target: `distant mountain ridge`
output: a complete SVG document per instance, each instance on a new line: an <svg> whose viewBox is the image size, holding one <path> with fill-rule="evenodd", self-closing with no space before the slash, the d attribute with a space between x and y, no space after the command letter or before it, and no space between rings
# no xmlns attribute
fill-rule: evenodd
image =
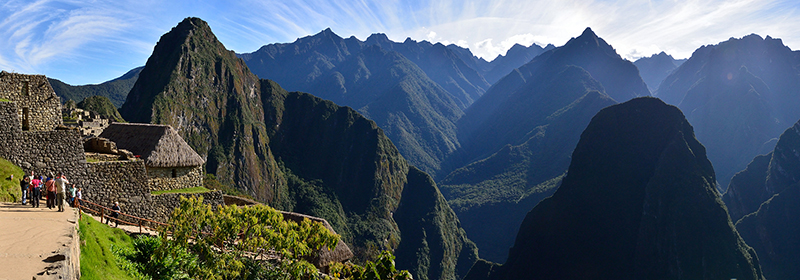
<svg viewBox="0 0 800 280"><path fill-rule="evenodd" d="M732 38L727 41L698 48L689 59L664 80L655 95L668 103L678 106L686 115L695 128L698 139L707 147L710 160L714 163L720 182L719 190L724 191L733 175L746 167L747 163L758 154L770 151L775 143L771 139L778 137L783 130L800 118L800 60L800 52L793 51L784 45L780 39L766 38L754 34L738 39Z"/></svg>
<svg viewBox="0 0 800 280"><path fill-rule="evenodd" d="M218 41L207 23L197 18L187 18L161 37L120 111L127 120L173 125L187 142L207 160L205 172L215 174L218 180L250 194L276 208L322 217L328 220L361 260L369 258L383 250L394 250L398 269L409 269L417 279L457 279L463 276L477 257L477 249L460 227L458 219L441 195L431 177L410 165L377 125L354 110L305 93L286 91L274 81L260 79L250 72L245 63Z"/></svg>
<svg viewBox="0 0 800 280"><path fill-rule="evenodd" d="M435 173L444 157L460 146L455 131L455 121L463 114L463 110L482 94L489 85L475 70L469 67L455 54L443 45L407 40L403 43L392 42L382 34L373 34L365 42L352 37L344 39L327 29L315 35L301 38L292 43L265 45L255 52L239 55L257 75L277 81L286 88L310 92L318 96L355 109L377 122L398 147L406 159L426 172Z"/></svg>
<svg viewBox="0 0 800 280"><path fill-rule="evenodd" d="M649 57L642 57L633 62L637 67L643 80L647 85L649 90L654 93L658 88L663 80L674 70L688 59L676 59L662 51Z"/></svg>
<svg viewBox="0 0 800 280"><path fill-rule="evenodd" d="M115 107L121 107L125 100L128 93L135 83L138 78L139 74L144 67L142 66L131 70L119 77L103 83L95 85L87 85L75 86L64 83L62 81L52 78L47 78L57 95L61 98L62 102L66 102L71 99L77 103L82 101L86 98L92 96L103 96L108 98Z"/></svg>
<svg viewBox="0 0 800 280"><path fill-rule="evenodd" d="M549 44L544 47L534 44L527 47L519 44L515 44L507 51L505 55L499 55L490 61L474 56L467 48L465 48L453 44L446 46L455 52L464 61L471 67L477 70L481 73L489 84L495 83L515 69L530 61L540 54L555 48L553 44Z"/></svg>

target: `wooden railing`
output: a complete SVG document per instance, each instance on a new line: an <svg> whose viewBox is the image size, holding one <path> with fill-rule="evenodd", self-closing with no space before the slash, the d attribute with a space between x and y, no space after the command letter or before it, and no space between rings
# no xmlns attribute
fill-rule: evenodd
<svg viewBox="0 0 800 280"><path fill-rule="evenodd" d="M122 219L109 216L115 211L110 208L82 199L76 199L75 203L77 204L79 211L83 211L99 215L101 223L111 221L113 221L117 224L121 224L120 223L133 226L138 226L140 234L144 228L151 231L159 231L154 227L161 226L166 226L167 224L148 219L135 216L124 213L118 211L119 216L123 216L130 219Z"/></svg>

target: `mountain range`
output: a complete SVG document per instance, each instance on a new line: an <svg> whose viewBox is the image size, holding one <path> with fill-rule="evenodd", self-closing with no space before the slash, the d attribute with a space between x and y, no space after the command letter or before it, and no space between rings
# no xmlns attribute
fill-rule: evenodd
<svg viewBox="0 0 800 280"><path fill-rule="evenodd" d="M739 237L714 186L714 171L710 161L705 156L705 148L694 137L692 128L679 109L654 98L639 98L600 110L581 135L567 173L557 191L534 207L525 218L506 262L501 266L480 260L464 279L763 279L755 252Z"/></svg>
<svg viewBox="0 0 800 280"><path fill-rule="evenodd" d="M468 109L458 124L462 148L449 158L446 166L462 166L443 178L440 183L441 190L459 216L465 229L481 250L481 258L497 262L502 262L526 213L542 199L553 194L570 163L570 156L577 143L581 132L600 109L638 96L648 96L649 92L633 64L621 58L612 47L587 28L581 35L572 39L564 46L551 49L515 70L492 86L485 94ZM613 77L602 73L615 72Z"/></svg>
<svg viewBox="0 0 800 280"><path fill-rule="evenodd" d="M784 45L781 40L769 37L763 38L754 34L738 39L734 38L716 45L703 46L695 51L690 58L667 77L660 86L655 96L680 108L695 128L697 137L708 148L708 156L717 171L720 190L724 192L734 174L745 168L752 158L759 154L768 153L775 146L775 140L784 129L800 119L800 78L800 52L793 51Z"/></svg>
<svg viewBox="0 0 800 280"><path fill-rule="evenodd" d="M477 249L460 227L458 219L438 190L431 177L406 162L392 143L375 123L353 110L305 93L285 91L276 81L259 79L235 53L226 49L213 33L207 23L197 18L187 18L161 37L120 111L127 121L170 124L206 161L206 172L214 174L220 182L232 185L281 210L294 211L325 218L351 247L359 260L371 259L382 250L394 250L398 268L410 270L417 279L460 279L477 258Z"/></svg>
<svg viewBox="0 0 800 280"><path fill-rule="evenodd" d="M47 78L56 93L60 97L62 102L66 102L72 100L77 103L83 101L85 98L93 96L103 96L108 98L115 107L120 107L125 101L128 93L131 89L136 81L143 67L137 67L127 72L123 75L119 77L103 83L94 85L87 85L73 86L56 79Z"/></svg>
<svg viewBox="0 0 800 280"><path fill-rule="evenodd" d="M277 208L325 217L363 260L373 255L376 248L394 249L399 267L411 270L419 279L451 279L464 276L480 250L482 261L473 266L472 279L513 279L525 275L549 275L557 278L594 277L585 271L621 278L671 275L670 279L726 278L761 279L758 252L767 278L797 274L786 266L798 263L790 251L793 233L778 226L791 223L794 203L793 163L785 161L795 149L779 133L799 119L800 52L790 50L778 39L752 35L698 48L688 60L676 60L665 52L631 62L622 58L612 47L589 28L562 46L516 45L490 62L473 55L468 48L409 39L394 43L384 34L374 34L363 41L354 37L342 38L329 29L290 43L265 45L253 53L236 54L225 49L202 20L189 18L163 36L144 68L98 86L53 86L59 96L83 96L102 88L102 95L128 96L120 111L128 121L172 124L208 162L205 171ZM584 147L601 147L607 142L642 141L594 155ZM712 253L720 256L706 268L694 267L685 260L707 259ZM659 215L635 217L623 209L644 208ZM590 181L614 182L607 192L591 189ZM619 230L586 237L581 233L605 230L613 225ZM558 272L567 262L577 264L573 274ZM719 211L724 200L732 220L725 221ZM589 251L565 257L557 248ZM574 240L591 240L612 245L595 247ZM658 158L634 158L628 153L659 154ZM696 228L717 234L721 238L713 242ZM630 266L629 275L614 274L611 270ZM747 247L732 227L734 221L743 238L756 250ZM631 235L659 248L632 243ZM652 94L681 111L646 97ZM585 218L573 215L575 211L591 211ZM555 221L545 216L568 217L573 220ZM669 223L676 220L687 221L683 228ZM674 236L658 235L667 230L682 233ZM621 253L619 261L602 254ZM635 126L642 136L621 127ZM697 205L676 203L675 196ZM687 235L697 235L699 241L685 241ZM609 220L613 217L628 217L621 223ZM601 171L581 175L588 167ZM686 183L679 187L665 177ZM628 166L623 162L640 162L642 166ZM594 163L614 159L603 167ZM649 120L626 120L636 115ZM582 145L586 138L599 143ZM686 248L705 247L702 252Z"/></svg>
<svg viewBox="0 0 800 280"><path fill-rule="evenodd" d="M663 80L688 59L675 59L670 55L662 51L649 57L642 57L633 62L636 67L638 68L643 81L647 84L648 88L651 92L655 92L658 88Z"/></svg>
<svg viewBox="0 0 800 280"><path fill-rule="evenodd" d="M327 29L315 35L301 38L292 43L265 45L255 52L240 55L254 73L260 77L274 80L288 89L308 92L341 105L351 107L373 120L382 128L408 161L426 172L435 173L444 157L460 146L456 134L455 121L463 115L463 110L482 94L489 85L476 71L465 64L450 50L443 45L407 40L403 43L391 42L384 34L373 34L365 42L352 37L344 39Z"/></svg>

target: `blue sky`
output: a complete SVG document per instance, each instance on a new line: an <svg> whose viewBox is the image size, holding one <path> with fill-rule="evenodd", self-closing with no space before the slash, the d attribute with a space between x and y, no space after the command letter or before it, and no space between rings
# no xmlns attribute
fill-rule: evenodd
<svg viewBox="0 0 800 280"><path fill-rule="evenodd" d="M622 56L631 60L664 51L678 58L687 58L698 47L753 33L783 39L784 44L795 50L800 48L800 1L794 0L630 0L626 1L598 0L490 0L480 1L458 0L449 1L347 0L323 1L316 0L164 1L140 0L95 0L91 1L53 0L28 1L0 0L0 70L42 74L76 85L102 82L120 76L132 68L144 65L158 39L184 18L192 15L206 20L222 43L235 52L251 52L266 44L291 42L300 37L314 34L329 27L342 37L355 36L362 40L374 33L386 33L392 40L401 41L407 38L457 44L469 48L477 55L490 60L517 43L525 45L551 43L558 46L590 27L616 49Z"/></svg>

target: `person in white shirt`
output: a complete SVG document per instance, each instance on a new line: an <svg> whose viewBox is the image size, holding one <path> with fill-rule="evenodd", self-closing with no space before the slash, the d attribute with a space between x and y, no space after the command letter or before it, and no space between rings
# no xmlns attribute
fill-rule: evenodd
<svg viewBox="0 0 800 280"><path fill-rule="evenodd" d="M59 173L56 179L55 178L56 190L56 203L58 207L58 212L63 212L64 210L64 201L66 190L66 185L70 183L69 182L63 174L64 173Z"/></svg>

